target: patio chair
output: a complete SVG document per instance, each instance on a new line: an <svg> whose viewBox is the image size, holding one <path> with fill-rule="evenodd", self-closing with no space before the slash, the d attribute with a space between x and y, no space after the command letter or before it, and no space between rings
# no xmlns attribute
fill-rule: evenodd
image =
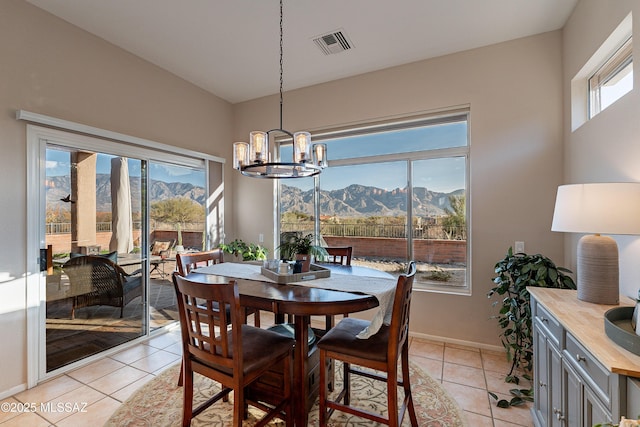
<svg viewBox="0 0 640 427"><path fill-rule="evenodd" d="M163 279L167 275L164 271L164 269L161 272L159 269L161 265L164 268L164 264L169 256L171 251L175 245L175 239L170 239L166 240L158 239L153 242L150 247L150 261L149 261L151 268L149 272L149 275L156 271L160 274Z"/></svg>
<svg viewBox="0 0 640 427"><path fill-rule="evenodd" d="M142 296L142 278L140 274L132 275L127 273L118 265L107 257L96 255L84 255L71 258L63 266L64 273L68 276L71 286L78 294L74 296L71 314L71 319L75 319L75 311L79 308L98 305L105 305L120 307L120 318L123 318L124 307L135 298Z"/></svg>

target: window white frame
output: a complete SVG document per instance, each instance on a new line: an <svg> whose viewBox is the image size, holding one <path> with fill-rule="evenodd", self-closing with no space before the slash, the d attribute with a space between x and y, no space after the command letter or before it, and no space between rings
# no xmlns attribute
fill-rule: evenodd
<svg viewBox="0 0 640 427"><path fill-rule="evenodd" d="M607 60L589 79L589 97L590 101L589 106L590 119L619 99L633 88L633 83L623 92L616 93L614 98L605 102L602 93L605 87L610 84L615 84L621 79L626 77L629 72L631 73L631 81L633 81L633 73L632 36L625 41L623 45L614 52Z"/></svg>
<svg viewBox="0 0 640 427"><path fill-rule="evenodd" d="M571 80L571 132L575 131L594 117L590 115L590 101L589 80L595 73L628 39L632 37L632 13L629 13L613 31L596 51L586 62Z"/></svg>

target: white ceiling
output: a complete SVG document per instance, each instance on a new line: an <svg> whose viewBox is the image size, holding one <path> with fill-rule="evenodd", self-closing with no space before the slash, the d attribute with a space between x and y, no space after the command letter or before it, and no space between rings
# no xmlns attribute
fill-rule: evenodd
<svg viewBox="0 0 640 427"><path fill-rule="evenodd" d="M562 28L578 0L286 0L284 4L284 91L337 79ZM65 20L169 71L222 98L234 103L277 93L279 89L279 4L277 0L26 0ZM340 29L346 33L353 45L352 50L325 56L312 40L317 36Z"/></svg>

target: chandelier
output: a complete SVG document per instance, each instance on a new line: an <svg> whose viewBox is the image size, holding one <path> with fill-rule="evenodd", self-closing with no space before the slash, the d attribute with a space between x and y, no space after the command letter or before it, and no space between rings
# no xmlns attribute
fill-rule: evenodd
<svg viewBox="0 0 640 427"><path fill-rule="evenodd" d="M301 131L293 133L283 129L283 0L280 0L280 87L279 91L280 99L280 124L279 128L266 131L250 131L250 142L234 142L233 147L233 167L246 176L258 178L299 178L317 175L327 166L327 150L325 144L311 144L311 136L309 132ZM270 142L275 143L275 136L279 133L287 136L293 141L293 157L292 162L271 162Z"/></svg>

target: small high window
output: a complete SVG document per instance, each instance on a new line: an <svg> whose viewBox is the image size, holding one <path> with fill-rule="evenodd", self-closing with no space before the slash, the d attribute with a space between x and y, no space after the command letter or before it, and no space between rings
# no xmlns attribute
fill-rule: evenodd
<svg viewBox="0 0 640 427"><path fill-rule="evenodd" d="M632 38L629 38L589 79L589 117L593 117L633 89L633 68L632 45Z"/></svg>

